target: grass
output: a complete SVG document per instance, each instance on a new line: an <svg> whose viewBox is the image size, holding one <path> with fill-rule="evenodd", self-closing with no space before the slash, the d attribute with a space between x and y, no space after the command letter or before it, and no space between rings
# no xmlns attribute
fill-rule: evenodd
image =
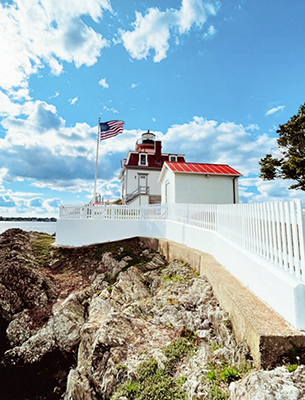
<svg viewBox="0 0 305 400"><path fill-rule="evenodd" d="M243 366L231 365L226 362L220 363L222 364L210 363L209 366L210 370L208 372L206 376L206 381L210 387L209 394L209 400L225 400L229 398L229 394L228 389L230 383L241 378L243 374L244 374L250 370L250 363Z"/></svg>
<svg viewBox="0 0 305 400"><path fill-rule="evenodd" d="M156 360L151 358L141 363L136 370L136 379L127 381L123 384L119 385L116 391L111 398L111 400L118 400L124 396L129 400L187 400L187 395L182 387L187 379L184 375L176 379L174 377L177 362L186 356L193 353L196 348L195 341L196 335L190 330L184 330L188 333L188 337L180 337L176 338L167 346L162 349L167 358L164 368L160 368Z"/></svg>
<svg viewBox="0 0 305 400"><path fill-rule="evenodd" d="M33 241L32 246L33 251L36 265L42 267L51 262L52 258L53 256L54 258L54 253L59 253L58 249L54 248L53 245L55 241L54 237L47 234L42 233Z"/></svg>
<svg viewBox="0 0 305 400"><path fill-rule="evenodd" d="M160 368L159 369L157 361L153 358L140 364L136 372L137 376L137 380L130 380L123 384L119 385L116 391L111 398L113 400L117 400L124 396L128 399L133 400L187 400L186 394L181 387L181 382L177 382L169 373L166 369Z"/></svg>
<svg viewBox="0 0 305 400"><path fill-rule="evenodd" d="M167 358L169 363L171 364L189 354L194 353L195 350L197 346L194 344L194 340L189 340L189 338L183 337L178 337L173 340L169 345L162 349L163 353L165 354Z"/></svg>

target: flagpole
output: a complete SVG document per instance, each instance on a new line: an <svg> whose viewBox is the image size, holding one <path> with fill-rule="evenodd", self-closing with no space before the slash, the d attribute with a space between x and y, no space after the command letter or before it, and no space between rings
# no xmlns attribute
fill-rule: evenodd
<svg viewBox="0 0 305 400"><path fill-rule="evenodd" d="M93 199L94 203L96 201L97 187L97 183L98 165L99 148L100 136L100 119L99 117L98 124L98 130L97 139L96 156L96 160L95 173L94 190L94 194Z"/></svg>

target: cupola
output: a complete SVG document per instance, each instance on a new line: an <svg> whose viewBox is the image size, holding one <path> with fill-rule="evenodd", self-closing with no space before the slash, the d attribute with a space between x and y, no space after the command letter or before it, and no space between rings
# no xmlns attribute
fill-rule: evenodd
<svg viewBox="0 0 305 400"><path fill-rule="evenodd" d="M148 131L142 134L140 139L137 140L136 145L136 151L139 152L143 151L145 152L149 152L154 150L155 143L156 139L156 135L148 130Z"/></svg>

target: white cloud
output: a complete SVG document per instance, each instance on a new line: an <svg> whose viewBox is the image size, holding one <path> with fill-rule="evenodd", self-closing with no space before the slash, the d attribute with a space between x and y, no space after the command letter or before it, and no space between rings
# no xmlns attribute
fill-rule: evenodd
<svg viewBox="0 0 305 400"><path fill-rule="evenodd" d="M53 216L57 217L59 212L59 207L62 203L61 199L57 197L53 198L44 199L40 193L20 192L12 192L11 190L7 190L4 194L0 195L0 214L4 216L10 216L18 214L22 214L26 216L38 216L36 214Z"/></svg>
<svg viewBox="0 0 305 400"><path fill-rule="evenodd" d="M63 61L74 63L78 67L85 65L89 66L94 64L101 53L102 48L108 46L108 42L80 19L81 15L88 15L97 22L102 16L102 10L111 10L110 2L106 0L65 0L65 2L57 2L55 7L53 0L34 0L30 1L16 0L9 3L7 2L0 4L0 51L1 55L0 72L0 86L6 90L10 90L14 88L27 88L29 77L47 64L51 67L52 73L58 76L63 70Z"/></svg>
<svg viewBox="0 0 305 400"><path fill-rule="evenodd" d="M267 154L272 148L276 146L276 139L265 133L259 133L260 128L256 125L243 126L234 122L224 122L220 123L197 116L190 122L180 125L174 125L163 135L162 140L163 144L162 151L172 153L179 152L186 155L186 161L190 162L217 163L228 164L244 175L239 179L240 193L240 202L247 202L287 201L297 198L305 202L305 192L298 190L290 190L288 189L292 182L279 179L272 181L264 181L259 178L260 172L259 160ZM256 132L255 138L251 133L254 129Z"/></svg>
<svg viewBox="0 0 305 400"><path fill-rule="evenodd" d="M92 127L85 123L78 123L71 127L67 127L65 120L58 115L56 107L42 101L29 101L22 106L22 117L10 116L3 118L2 124L6 132L5 138L0 138L0 165L5 166L0 169L0 192L3 197L2 201L5 206L14 205L5 190L6 183L14 181L23 181L37 188L47 188L57 191L68 191L80 193L93 193L97 130L96 126ZM120 137L104 142L100 149L100 156L103 161L99 178L103 177L104 182L118 178L120 163L140 135L139 131L126 131ZM22 204L26 209L25 195L18 203L15 195L13 199L15 203ZM30 198L43 197L33 193Z"/></svg>
<svg viewBox="0 0 305 400"><path fill-rule="evenodd" d="M200 27L205 23L209 15L216 15L217 10L220 6L215 2L214 4L203 1L193 0L182 0L182 4L181 9L177 12L178 24L178 28L180 33L184 33L190 30L193 24Z"/></svg>
<svg viewBox="0 0 305 400"><path fill-rule="evenodd" d="M69 103L72 105L76 104L78 102L79 98L77 97L76 97L72 99L69 99Z"/></svg>
<svg viewBox="0 0 305 400"><path fill-rule="evenodd" d="M136 88L137 86L138 88L138 84L134 83L132 83L131 86L132 89Z"/></svg>
<svg viewBox="0 0 305 400"><path fill-rule="evenodd" d="M208 29L206 33L204 34L204 38L210 38L216 34L217 32L217 31L213 25L211 25Z"/></svg>
<svg viewBox="0 0 305 400"><path fill-rule="evenodd" d="M274 107L268 110L265 115L267 115L265 116L271 115L275 113L284 109L286 107L283 105L275 107Z"/></svg>
<svg viewBox="0 0 305 400"><path fill-rule="evenodd" d="M165 152L180 152L186 155L187 161L194 162L221 163L228 164L235 168L244 175L255 174L259 174L259 166L258 161L274 146L275 140L264 133L255 138L251 133L253 126L248 127L232 122L227 122L219 123L213 120L208 120L202 117L194 117L191 122L180 125L173 125L164 136L163 140L164 142L163 148Z"/></svg>
<svg viewBox="0 0 305 400"><path fill-rule="evenodd" d="M68 191L91 197L93 191L97 126L92 127L85 123L79 123L67 128L65 120L58 115L56 107L41 101L28 101L22 107L22 117L12 116L4 117L2 123L7 132L6 137L0 140L0 165L6 165L0 169L0 207L21 212L27 212L30 206L35 205L36 212L51 212L52 205L56 203L56 196L54 202L48 201L39 193L31 193L31 196L12 194L5 190L5 183L15 181L26 181L34 188L47 188L60 192ZM265 201L300 197L300 191L288 191L288 182L279 181L265 182L258 178L259 172L259 160L276 144L275 140L264 133L259 134L259 127L255 125L245 126L231 122L219 122L196 116L189 123L171 126L166 133L154 132L163 142L163 152L176 153L185 153L187 161L230 164L245 176L240 179L241 201ZM99 185L98 191L106 197L112 192L119 198L119 186L118 177L121 161L133 147L143 131L137 130L125 130L123 135L104 142L100 147L100 156ZM253 130L257 131L255 137L251 134Z"/></svg>
<svg viewBox="0 0 305 400"><path fill-rule="evenodd" d="M59 90L58 92L57 90L54 95L50 96L49 99L57 98L60 94Z"/></svg>
<svg viewBox="0 0 305 400"><path fill-rule="evenodd" d="M146 59L152 49L155 52L154 61L159 62L166 58L169 47L169 42L171 35L177 33L181 35L186 33L194 26L201 28L210 15L215 15L219 7L219 3L208 3L202 0L183 0L180 9L168 9L165 11L161 11L157 8L150 8L144 16L140 13L136 11L136 21L133 23L134 31L122 31L121 36L124 46L130 54L132 58L139 59Z"/></svg>
<svg viewBox="0 0 305 400"><path fill-rule="evenodd" d="M289 187L293 182L280 179L275 180L271 181L264 181L257 176L252 178L242 178L239 180L240 194L240 200L243 202L249 202L253 203L260 202L287 201L299 199L303 202L305 201L305 192L298 190L290 190Z"/></svg>
<svg viewBox="0 0 305 400"><path fill-rule="evenodd" d="M109 84L107 83L106 78L102 78L99 82L99 86L100 85L104 88L109 88Z"/></svg>
<svg viewBox="0 0 305 400"><path fill-rule="evenodd" d="M13 102L10 97L2 91L0 89L0 116L5 116L10 115L14 116L15 115L19 115L21 111L22 107L19 103Z"/></svg>
<svg viewBox="0 0 305 400"><path fill-rule="evenodd" d="M105 105L103 105L103 110L111 112L115 114L119 113L119 112L116 108L112 107L109 107Z"/></svg>

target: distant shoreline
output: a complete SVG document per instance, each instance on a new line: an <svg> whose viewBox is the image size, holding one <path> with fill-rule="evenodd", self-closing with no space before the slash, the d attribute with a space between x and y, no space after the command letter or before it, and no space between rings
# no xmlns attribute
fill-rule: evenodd
<svg viewBox="0 0 305 400"><path fill-rule="evenodd" d="M0 222L7 221L12 221L23 222L21 221L30 222L57 222L57 219L54 217L4 217L0 216Z"/></svg>

